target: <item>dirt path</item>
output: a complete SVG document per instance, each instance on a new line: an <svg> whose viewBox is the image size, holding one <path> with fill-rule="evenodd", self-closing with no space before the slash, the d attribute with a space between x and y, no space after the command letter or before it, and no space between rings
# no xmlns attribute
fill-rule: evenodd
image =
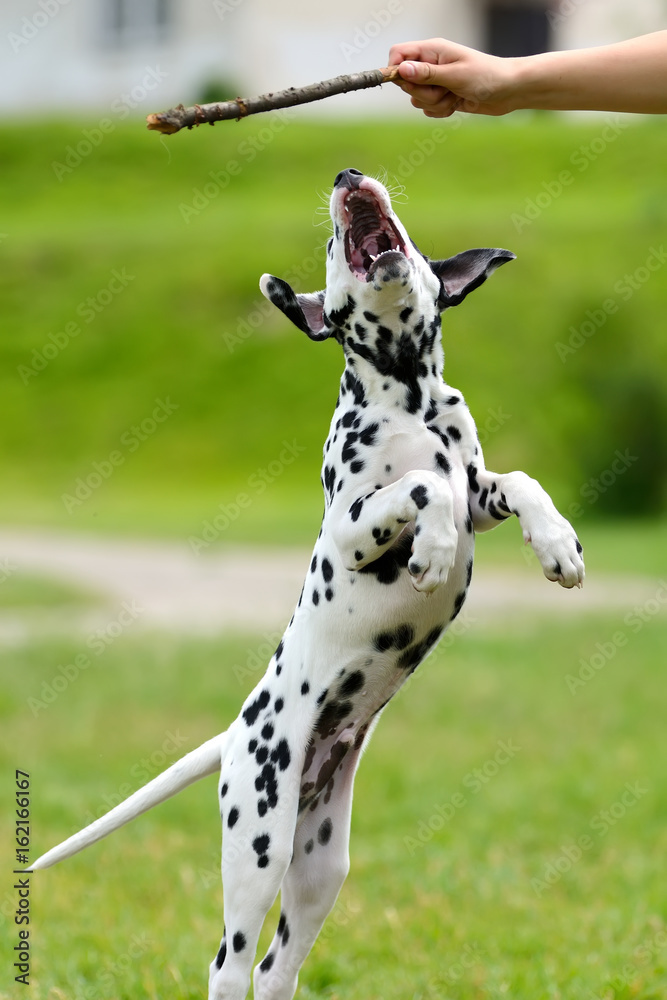
<svg viewBox="0 0 667 1000"><path fill-rule="evenodd" d="M123 605L134 609L141 626L193 634L214 634L225 631L281 630L289 619L298 596L310 558L309 549L226 548L214 555L195 555L186 544L174 542L143 542L2 528L0 532L0 557L5 572L27 573L69 583L101 597L101 605L93 611L64 618L61 611L39 615L39 630L90 629L113 620ZM538 565L476 570L464 618L472 625L514 623L536 615L561 618L601 611L624 613L655 598L659 584L651 578L614 575L587 579L583 590L566 591L542 578ZM25 618L7 611L0 616L0 637L21 639L30 625Z"/></svg>

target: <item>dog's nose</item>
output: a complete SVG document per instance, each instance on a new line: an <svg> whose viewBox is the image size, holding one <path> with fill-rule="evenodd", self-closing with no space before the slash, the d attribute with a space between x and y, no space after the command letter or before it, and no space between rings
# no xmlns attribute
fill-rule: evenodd
<svg viewBox="0 0 667 1000"><path fill-rule="evenodd" d="M338 173L334 181L334 187L343 186L351 190L358 189L360 181L364 176L362 172L354 168L349 168Z"/></svg>

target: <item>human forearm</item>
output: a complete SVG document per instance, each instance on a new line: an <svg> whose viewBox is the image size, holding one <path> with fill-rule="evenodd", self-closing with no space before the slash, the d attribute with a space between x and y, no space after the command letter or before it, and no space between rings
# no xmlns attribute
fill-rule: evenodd
<svg viewBox="0 0 667 1000"><path fill-rule="evenodd" d="M513 60L512 75L514 83L509 101L515 108L558 110L592 110L649 113L667 113L667 31L661 31L616 44L594 48L546 53Z"/></svg>

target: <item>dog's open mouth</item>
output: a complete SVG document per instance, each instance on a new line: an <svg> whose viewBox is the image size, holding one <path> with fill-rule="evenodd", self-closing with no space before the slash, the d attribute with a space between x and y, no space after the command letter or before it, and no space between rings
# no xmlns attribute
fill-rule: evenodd
<svg viewBox="0 0 667 1000"><path fill-rule="evenodd" d="M346 196L344 204L347 226L344 239L345 255L351 271L360 281L368 282L381 262L382 255L400 253L403 257L408 257L408 252L396 227L384 213L380 204L372 192L364 190L354 190ZM393 259L388 257L387 262Z"/></svg>

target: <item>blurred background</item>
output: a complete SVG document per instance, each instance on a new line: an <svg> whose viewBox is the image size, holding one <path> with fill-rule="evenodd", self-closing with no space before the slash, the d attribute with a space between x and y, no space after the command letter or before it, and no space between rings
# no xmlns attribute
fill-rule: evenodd
<svg viewBox="0 0 667 1000"><path fill-rule="evenodd" d="M665 27L665 0L422 0L343 0L336 4L235 0L5 0L0 11L0 383L0 631L5 762L36 775L34 856L108 806L106 789L127 791L229 722L259 677L290 613L321 517L320 461L343 362L336 344L312 344L261 298L257 281L265 270L287 278L299 292L323 287L328 195L336 172L351 165L385 181L396 195L398 213L422 252L441 258L473 246L507 246L518 258L443 320L447 381L465 392L492 470L522 469L539 479L580 534L588 559L585 591L567 595L546 583L513 524L482 539L468 618L434 655L442 667L419 675L384 721L364 762L355 881L331 937L304 972L304 996L480 996L657 997L664 979L663 918L658 873L664 863L664 793L660 784L667 593L667 135L664 117L524 113L501 119L427 120L392 86L166 137L145 130L144 115L173 106L257 94L385 65L392 43L439 35L504 56L607 43ZM142 829L35 881L35 998L196 996L220 930L214 795L210 787L144 821ZM568 877L544 897L530 883L640 776L652 790ZM493 759L498 740L511 736L525 749L452 823L432 824L416 851L406 847L476 765ZM149 881L155 858L175 874L174 901ZM412 956L392 948L398 905ZM143 950L127 944L140 921L155 928ZM410 777L404 745L415 741L423 771ZM136 885L143 887L135 918L121 914ZM123 889L111 885L116 865L132 873ZM566 929L586 923L586 932L575 945ZM508 897L521 932L505 925ZM11 926L10 889L0 909Z"/></svg>

